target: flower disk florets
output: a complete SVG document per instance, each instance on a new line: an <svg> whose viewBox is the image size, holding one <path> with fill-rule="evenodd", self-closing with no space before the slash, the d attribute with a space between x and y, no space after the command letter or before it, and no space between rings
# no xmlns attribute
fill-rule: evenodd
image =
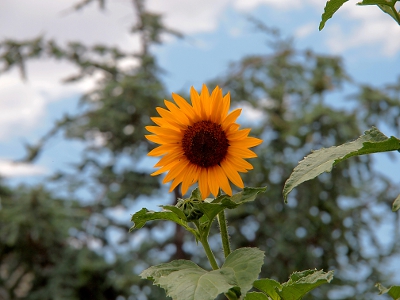
<svg viewBox="0 0 400 300"><path fill-rule="evenodd" d="M191 126L190 125L184 133L182 141L182 145L185 155L189 161L198 166L206 168L219 164L226 155L229 144L224 131L222 130L221 125L208 121L200 121Z"/></svg>

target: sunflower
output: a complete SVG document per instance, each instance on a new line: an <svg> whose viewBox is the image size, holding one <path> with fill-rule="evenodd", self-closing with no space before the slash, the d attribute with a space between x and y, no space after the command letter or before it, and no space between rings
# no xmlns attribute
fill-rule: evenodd
<svg viewBox="0 0 400 300"><path fill-rule="evenodd" d="M154 176L168 172L163 181L164 184L172 181L170 192L182 182L181 188L182 196L186 193L189 187L197 182L203 199L207 198L211 192L216 197L220 188L228 195L232 195L232 190L229 181L241 189L245 186L238 172L246 173L254 167L244 159L258 157L255 153L248 149L260 144L262 140L248 136L250 129L239 129L240 125L235 122L241 113L241 109L236 109L229 113L230 101L230 94L222 95L222 89L217 86L210 95L207 88L204 84L200 95L192 86L190 92L192 106L183 98L173 92L172 97L176 104L166 100L164 102L167 109L156 107L160 117L150 118L158 126L146 126L146 129L155 135L146 135L146 139L161 145L148 153L149 156L163 156L154 167L162 167L150 175Z"/></svg>

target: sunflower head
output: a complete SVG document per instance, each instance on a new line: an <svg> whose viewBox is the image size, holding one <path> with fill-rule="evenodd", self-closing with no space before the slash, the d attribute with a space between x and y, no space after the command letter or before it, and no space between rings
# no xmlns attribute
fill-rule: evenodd
<svg viewBox="0 0 400 300"><path fill-rule="evenodd" d="M233 195L229 181L241 188L245 187L239 173L244 173L254 167L244 159L256 157L255 153L248 149L260 144L262 140L248 136L250 129L239 129L239 125L235 122L241 113L241 109L236 109L229 113L230 101L229 93L223 96L222 89L217 86L210 95L207 88L204 84L200 94L192 87L190 91L191 105L179 95L173 93L172 97L175 103L165 100L166 109L158 107L156 109L160 116L151 118L156 125L145 127L153 135L146 135L146 139L161 145L149 152L148 156L163 156L155 166L161 168L150 175L154 176L167 172L163 183L171 182L170 193L180 182L182 195L186 193L189 187L197 182L203 199L207 198L211 192L216 197L220 188L228 195Z"/></svg>

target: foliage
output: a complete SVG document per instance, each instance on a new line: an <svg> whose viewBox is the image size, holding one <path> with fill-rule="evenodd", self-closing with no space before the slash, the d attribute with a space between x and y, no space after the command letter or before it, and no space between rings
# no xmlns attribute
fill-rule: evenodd
<svg viewBox="0 0 400 300"><path fill-rule="evenodd" d="M283 192L285 201L287 200L287 196L293 188L306 181L312 179L325 172L330 172L335 165L340 162L353 156L369 154L381 152L394 151L396 150L400 152L400 140L395 137L388 138L376 128L375 127L365 132L365 134L355 141L347 143L343 145L331 147L326 149L322 148L305 157L293 171L293 172L286 182ZM397 212L398 208L396 202L394 202L392 210Z"/></svg>
<svg viewBox="0 0 400 300"><path fill-rule="evenodd" d="M382 11L388 14L400 25L400 10L396 10L396 4L399 0L363 0L356 4L361 6L370 5L375 5L379 7ZM324 12L322 15L322 19L319 26L320 32L324 28L325 24L333 15L344 3L349 0L328 0L325 7Z"/></svg>

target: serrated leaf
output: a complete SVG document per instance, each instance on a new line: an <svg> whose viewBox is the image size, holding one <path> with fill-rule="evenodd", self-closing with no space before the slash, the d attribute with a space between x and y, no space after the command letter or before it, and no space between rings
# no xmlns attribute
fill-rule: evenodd
<svg viewBox="0 0 400 300"><path fill-rule="evenodd" d="M243 299L246 300L270 300L270 298L264 294L259 292L250 292L248 293L247 293L245 298Z"/></svg>
<svg viewBox="0 0 400 300"><path fill-rule="evenodd" d="M400 208L400 194L399 194L394 201L394 202L392 206L392 211L395 212L399 210Z"/></svg>
<svg viewBox="0 0 400 300"><path fill-rule="evenodd" d="M172 261L172 262L151 267L140 274L141 278L146 278L154 280L154 284L158 285L166 290L167 295L171 297L174 300L214 300L219 294L224 293L236 285L236 281L234 273L231 269L222 269L214 270L209 272L201 268L193 262L185 260Z"/></svg>
<svg viewBox="0 0 400 300"><path fill-rule="evenodd" d="M291 275L290 280L282 285L282 289L277 291L281 298L287 300L296 300L300 299L309 292L319 286L323 284L328 283L333 279L333 271L324 272L321 270L306 270L308 271L296 272Z"/></svg>
<svg viewBox="0 0 400 300"><path fill-rule="evenodd" d="M232 196L224 195L218 197L211 202L203 202L198 206L205 215L207 216L208 220L213 220L217 215L219 213L225 209L233 209L242 204L255 200L256 196L260 193L265 192L267 187L255 188L249 187L245 187L242 192L237 193Z"/></svg>
<svg viewBox="0 0 400 300"><path fill-rule="evenodd" d="M319 26L319 30L321 31L324 27L327 20L331 18L333 15L344 3L348 1L349 0L328 0L325 6L324 11L324 12L321 17L322 19Z"/></svg>
<svg viewBox="0 0 400 300"><path fill-rule="evenodd" d="M193 229L188 226L187 222L179 218L177 214L171 211L166 211L158 212L150 211L145 208L142 208L141 210L132 215L131 221L134 222L134 226L131 227L130 230L131 231L142 228L145 224L146 222L156 220L167 220L172 221L182 226L187 230L191 232L195 235L196 235L196 233Z"/></svg>
<svg viewBox="0 0 400 300"><path fill-rule="evenodd" d="M385 0L364 0L362 1L357 3L357 5L377 5L381 4L386 5L391 5L391 3Z"/></svg>
<svg viewBox="0 0 400 300"><path fill-rule="evenodd" d="M379 0L364 0L356 4L359 5L376 5L384 12L388 14L398 23L399 23L398 18L399 20L399 15L394 5L393 1Z"/></svg>
<svg viewBox="0 0 400 300"><path fill-rule="evenodd" d="M253 187L245 187L242 192L235 194L231 197L230 197L232 201L238 204L241 204L249 202L254 201L257 195L266 191L267 187L261 187L257 188Z"/></svg>
<svg viewBox="0 0 400 300"><path fill-rule="evenodd" d="M256 248L241 248L232 252L226 259L225 263L220 269L209 272L201 268L193 262L185 260L178 260L163 264L151 267L140 274L140 277L154 280L154 284L158 285L166 290L168 296L175 300L214 300L219 294L228 292L230 290L238 291L237 287L240 288L240 292L243 296L252 286L253 281L257 278L261 270L261 266L263 262L264 254L262 251Z"/></svg>
<svg viewBox="0 0 400 300"><path fill-rule="evenodd" d="M280 283L272 279L264 278L266 279L261 279L254 282L253 286L259 290L263 292L270 297L271 300L281 300L281 298L277 292L278 289L279 291L282 287Z"/></svg>
<svg viewBox="0 0 400 300"><path fill-rule="evenodd" d="M384 12L388 14L400 25L399 18L400 12L397 12L396 9L386 5L378 5L379 8Z"/></svg>
<svg viewBox="0 0 400 300"><path fill-rule="evenodd" d="M378 282L375 286L379 289L380 293L379 291L380 296L382 294L387 294L395 300L396 300L400 299L400 286L391 286L390 288L386 288L379 283Z"/></svg>
<svg viewBox="0 0 400 300"><path fill-rule="evenodd" d="M241 294L245 295L252 287L253 282L257 279L264 261L264 252L257 248L239 248L228 255L221 269L232 269L234 273L236 278L237 284L240 288Z"/></svg>
<svg viewBox="0 0 400 300"><path fill-rule="evenodd" d="M271 279L261 279L254 282L254 287L255 287L267 295L273 300L297 300L301 299L309 292L319 286L323 284L328 283L332 280L333 276L333 271L326 272L314 270L308 270L300 272L296 272L291 275L289 280L285 283L281 284Z"/></svg>
<svg viewBox="0 0 400 300"><path fill-rule="evenodd" d="M159 207L161 207L166 210L168 210L174 213L181 219L185 221L187 221L187 219L183 211L177 207L175 206L167 205L163 205Z"/></svg>
<svg viewBox="0 0 400 300"><path fill-rule="evenodd" d="M283 191L284 200L287 202L287 196L294 188L304 182L314 178L325 172L330 172L334 165L353 156L382 152L398 150L400 149L400 140L393 136L389 138L387 137L376 128L373 127L356 140L339 146L335 146L328 148L324 148L314 151L302 160L294 169L292 173L286 182Z"/></svg>

